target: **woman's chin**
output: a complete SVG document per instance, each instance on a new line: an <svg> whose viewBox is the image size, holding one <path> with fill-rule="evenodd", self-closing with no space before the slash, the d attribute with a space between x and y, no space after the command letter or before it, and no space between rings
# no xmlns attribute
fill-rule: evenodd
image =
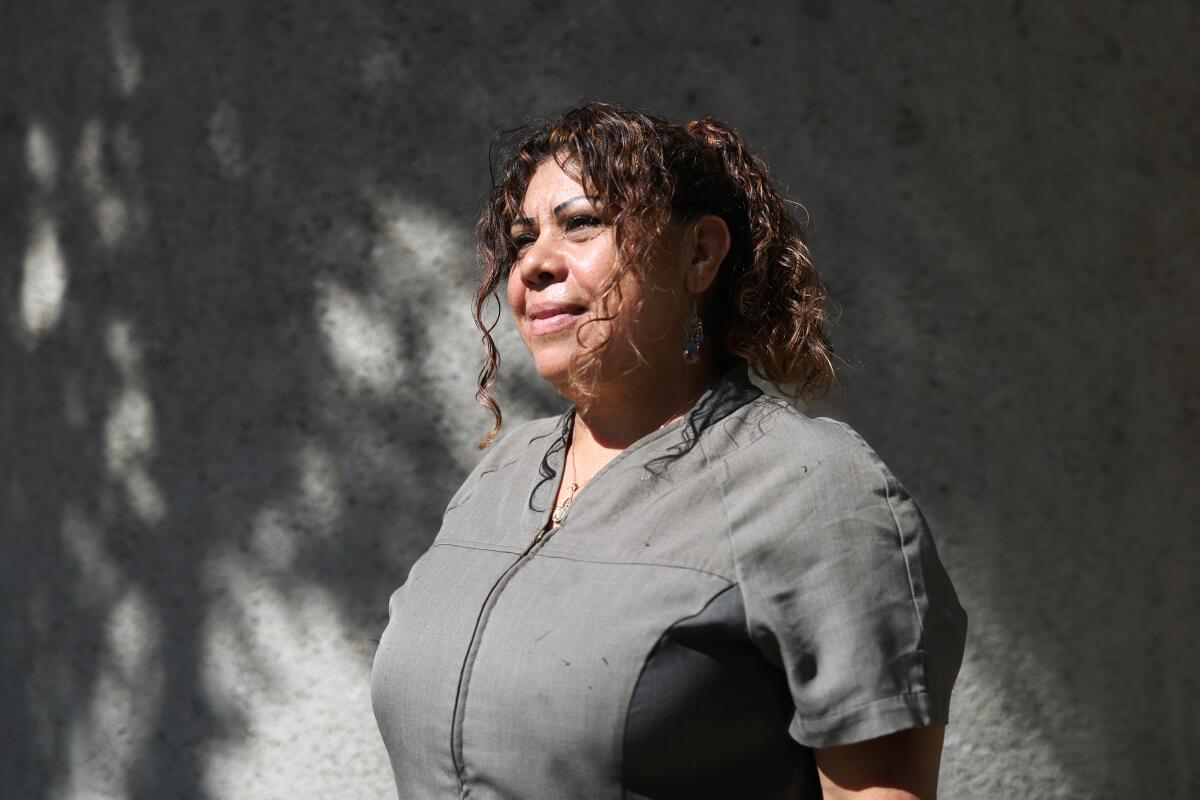
<svg viewBox="0 0 1200 800"><path fill-rule="evenodd" d="M538 373L545 380L556 386L564 385L568 379L569 372L567 359L546 359L537 359L535 362Z"/></svg>
<svg viewBox="0 0 1200 800"><path fill-rule="evenodd" d="M535 367L542 378L556 387L561 389L566 387L569 381L570 359L572 352L565 348L547 348L534 354Z"/></svg>

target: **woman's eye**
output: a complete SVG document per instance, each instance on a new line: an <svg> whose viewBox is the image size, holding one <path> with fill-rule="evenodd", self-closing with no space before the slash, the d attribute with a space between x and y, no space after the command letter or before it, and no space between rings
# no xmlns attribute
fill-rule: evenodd
<svg viewBox="0 0 1200 800"><path fill-rule="evenodd" d="M580 214L567 218L563 227L566 232L600 226L604 223L595 215ZM511 238L512 245L517 254L521 254L526 248L536 241L537 237L532 234L522 234Z"/></svg>
<svg viewBox="0 0 1200 800"><path fill-rule="evenodd" d="M569 218L566 224L566 230L572 230L578 228L600 225L601 221L596 217L591 215L577 215Z"/></svg>

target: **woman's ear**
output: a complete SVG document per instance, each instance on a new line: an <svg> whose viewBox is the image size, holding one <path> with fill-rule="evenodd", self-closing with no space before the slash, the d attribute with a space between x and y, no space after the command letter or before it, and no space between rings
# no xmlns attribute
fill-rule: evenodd
<svg viewBox="0 0 1200 800"><path fill-rule="evenodd" d="M731 247L731 236L726 222L719 216L711 214L702 217L693 224L694 235L688 239L692 244L689 250L689 259L685 280L688 291L694 294L704 293L714 281L719 269Z"/></svg>

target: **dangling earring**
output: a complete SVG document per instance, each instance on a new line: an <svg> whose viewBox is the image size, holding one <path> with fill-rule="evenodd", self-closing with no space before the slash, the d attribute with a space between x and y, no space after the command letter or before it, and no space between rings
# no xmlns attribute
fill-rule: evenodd
<svg viewBox="0 0 1200 800"><path fill-rule="evenodd" d="M696 300L693 296L691 312L684 324L683 338L684 344L682 355L686 363L693 364L698 362L700 354L700 346L703 339L703 325L697 314Z"/></svg>

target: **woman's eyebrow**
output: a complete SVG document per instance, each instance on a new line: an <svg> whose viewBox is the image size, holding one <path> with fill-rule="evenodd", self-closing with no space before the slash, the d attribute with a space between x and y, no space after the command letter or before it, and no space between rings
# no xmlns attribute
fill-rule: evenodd
<svg viewBox="0 0 1200 800"><path fill-rule="evenodd" d="M554 207L553 212L555 216L559 215L565 208L578 201L582 200L586 201L590 199L583 195L579 195L568 199L560 203ZM533 223L532 219L528 217L521 217L514 220L510 226L510 230L519 227L532 227Z"/></svg>
<svg viewBox="0 0 1200 800"><path fill-rule="evenodd" d="M567 207L573 203L580 200L588 200L588 198L582 195L567 199L553 208L553 212L556 216L560 213Z"/></svg>

